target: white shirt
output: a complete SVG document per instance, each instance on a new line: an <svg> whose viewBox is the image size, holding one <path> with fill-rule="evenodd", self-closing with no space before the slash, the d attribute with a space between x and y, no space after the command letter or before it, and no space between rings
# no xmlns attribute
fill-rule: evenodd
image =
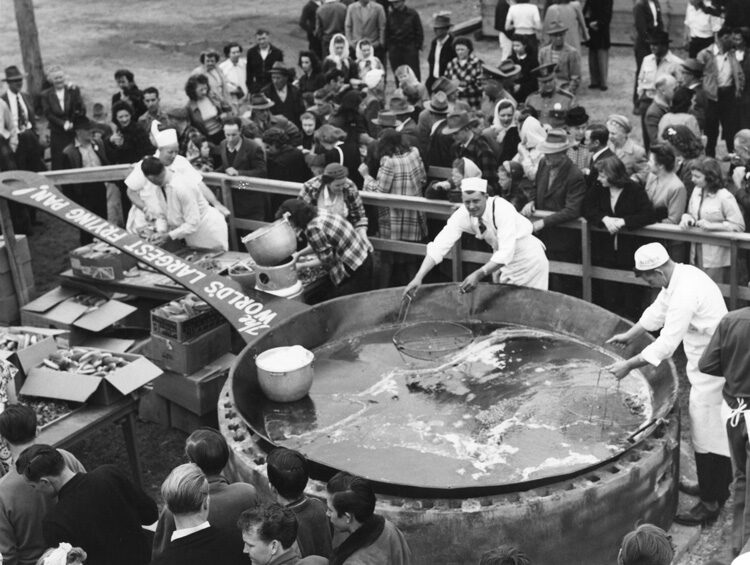
<svg viewBox="0 0 750 565"><path fill-rule="evenodd" d="M230 91L235 91L240 88L244 94L247 94L246 79L246 59L240 58L235 66L229 58L219 64L218 67L225 77L226 81L230 86Z"/></svg>
<svg viewBox="0 0 750 565"><path fill-rule="evenodd" d="M264 49L262 48L259 49L259 53L260 53L262 59L265 61L270 51L270 46Z"/></svg>
<svg viewBox="0 0 750 565"><path fill-rule="evenodd" d="M155 185L148 180L143 173L140 167L142 160L135 164L133 169L125 179L125 183L128 189L138 192L148 211L155 216L162 216L166 217L167 209L166 201L161 188ZM188 159L178 154L172 164L167 167L175 176L180 175L185 175L190 182L197 183L202 181L202 177L198 171L191 165ZM159 157L158 149L154 156Z"/></svg>
<svg viewBox="0 0 750 565"><path fill-rule="evenodd" d="M715 44L711 47L713 48L716 62L717 72L717 79L718 87L724 87L731 86L733 82L732 68L728 58L733 55L730 51L722 53L717 45Z"/></svg>
<svg viewBox="0 0 750 565"><path fill-rule="evenodd" d="M432 76L436 78L440 77L440 58L442 49L446 42L451 36L447 35L441 40L436 40L434 58L434 65L432 71Z"/></svg>
<svg viewBox="0 0 750 565"><path fill-rule="evenodd" d="M506 200L500 197L489 197L482 218L487 232L483 235L479 227L478 219L470 215L466 207L462 206L451 215L445 226L436 237L434 241L427 245L427 254L436 264L440 263L463 233L470 233L489 242L494 240L493 253L490 260L494 263L501 265L509 265L515 254L517 240L532 235L533 229L531 222L516 211L515 207Z"/></svg>
<svg viewBox="0 0 750 565"><path fill-rule="evenodd" d="M646 56L643 60L641 68L638 77L638 84L637 91L639 97L644 95L649 98L653 98L655 94L655 82L658 75L665 74L669 74L679 81L682 74L681 69L682 59L668 51L657 66L656 56L652 54Z"/></svg>
<svg viewBox="0 0 750 565"><path fill-rule="evenodd" d="M210 527L209 521L205 521L196 527L179 529L174 531L171 536L171 542L188 536L192 534L208 528Z"/></svg>
<svg viewBox="0 0 750 565"><path fill-rule="evenodd" d="M684 22L686 27L689 29L691 37L707 39L708 38L713 38L714 34L721 28L723 22L722 18L708 14L702 10L696 9L693 5L688 2Z"/></svg>
<svg viewBox="0 0 750 565"><path fill-rule="evenodd" d="M653 0L649 0L648 4L652 14L653 22L655 28L658 24L658 13L655 2Z"/></svg>
<svg viewBox="0 0 750 565"><path fill-rule="evenodd" d="M19 124L18 105L22 108L26 116L27 121L26 124L29 124L28 119L29 114L28 109L24 102L23 97L8 90L7 93L9 105L14 125L21 131L29 128L21 128L21 124Z"/></svg>
<svg viewBox="0 0 750 565"><path fill-rule="evenodd" d="M183 239L196 233L210 206L201 192L197 183L191 182L185 175L173 175L165 186L166 200L166 218L170 231L168 232L171 239Z"/></svg>
<svg viewBox="0 0 750 565"><path fill-rule="evenodd" d="M541 20L538 7L535 4L528 3L524 4L517 4L510 6L506 19L505 25L505 29L513 28L516 33L527 35L534 34L542 29Z"/></svg>
<svg viewBox="0 0 750 565"><path fill-rule="evenodd" d="M59 102L61 109L65 110L64 98L65 100L65 92L64 88L59 90L55 90L55 93Z"/></svg>
<svg viewBox="0 0 750 565"><path fill-rule="evenodd" d="M681 341L685 340L686 351L690 364L691 350L699 354L692 346L709 340L720 320L726 314L727 310L721 291L705 272L694 266L677 263L668 286L662 289L653 304L645 310L638 322L648 331L662 330L659 337L641 351L641 357L655 367L663 360L671 357Z"/></svg>

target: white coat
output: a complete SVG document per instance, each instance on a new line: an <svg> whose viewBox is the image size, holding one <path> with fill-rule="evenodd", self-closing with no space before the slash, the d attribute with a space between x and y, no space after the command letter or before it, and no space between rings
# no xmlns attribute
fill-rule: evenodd
<svg viewBox="0 0 750 565"><path fill-rule="evenodd" d="M548 288L549 265L542 242L533 236L533 228L531 222L523 216L506 200L500 197L489 197L482 218L486 230L482 234L477 218L471 216L464 205L453 213L442 230L427 247L427 254L436 264L440 263L463 233L472 233L479 239L486 241L493 251L492 262L503 266L500 272L493 273L493 281L501 283L532 287L544 290Z"/></svg>
<svg viewBox="0 0 750 565"><path fill-rule="evenodd" d="M638 322L648 331L662 330L659 337L641 352L642 357L650 364L655 366L672 356L681 340L687 357L687 376L691 384L689 410L693 448L698 453L712 453L729 457L729 446L721 410L724 379L702 373L698 369L698 362L720 320L727 312L724 300L718 287L705 273L696 267L677 263L667 288L662 289L653 304L646 309Z"/></svg>

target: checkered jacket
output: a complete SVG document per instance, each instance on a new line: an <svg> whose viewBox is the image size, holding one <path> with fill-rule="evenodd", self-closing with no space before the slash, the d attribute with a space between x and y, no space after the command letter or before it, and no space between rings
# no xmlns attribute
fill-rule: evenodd
<svg viewBox="0 0 750 565"><path fill-rule="evenodd" d="M317 216L310 221L305 229L305 234L309 244L322 263L327 268L330 277L334 284L340 285L348 275L345 267L353 271L357 270L367 258L369 253L369 243L364 236L360 235L348 221L340 215L319 210Z"/></svg>

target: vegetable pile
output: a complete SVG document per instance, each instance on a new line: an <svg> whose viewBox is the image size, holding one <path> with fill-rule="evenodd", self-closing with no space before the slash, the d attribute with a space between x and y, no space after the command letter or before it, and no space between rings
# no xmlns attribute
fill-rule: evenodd
<svg viewBox="0 0 750 565"><path fill-rule="evenodd" d="M166 319L177 322L182 322L212 309L209 305L194 294L189 294L178 300L173 301L161 307L154 310L153 312Z"/></svg>
<svg viewBox="0 0 750 565"><path fill-rule="evenodd" d="M52 369L80 374L104 377L109 373L128 364L128 360L108 352L78 348L72 348L67 350L59 350L43 360L43 365Z"/></svg>

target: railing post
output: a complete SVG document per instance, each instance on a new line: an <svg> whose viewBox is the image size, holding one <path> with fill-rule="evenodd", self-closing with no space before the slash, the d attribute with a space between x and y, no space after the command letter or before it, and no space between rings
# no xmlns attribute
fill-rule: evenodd
<svg viewBox="0 0 750 565"><path fill-rule="evenodd" d="M592 302L592 274L591 251L591 232L589 223L585 219L581 218L581 247L582 269L582 297L584 301Z"/></svg>
<svg viewBox="0 0 750 565"><path fill-rule="evenodd" d="M737 307L739 291L739 279L738 256L738 245L737 240L733 238L730 241L730 287L729 308L733 310Z"/></svg>
<svg viewBox="0 0 750 565"><path fill-rule="evenodd" d="M452 249L452 274L453 282L460 282L463 280L462 271L462 245L460 237Z"/></svg>
<svg viewBox="0 0 750 565"><path fill-rule="evenodd" d="M226 177L221 179L221 186L220 186L223 203L230 211L230 215L228 220L230 247L233 250L239 250L239 243L237 234L237 230L235 226L235 212L233 202L232 190L230 180Z"/></svg>

